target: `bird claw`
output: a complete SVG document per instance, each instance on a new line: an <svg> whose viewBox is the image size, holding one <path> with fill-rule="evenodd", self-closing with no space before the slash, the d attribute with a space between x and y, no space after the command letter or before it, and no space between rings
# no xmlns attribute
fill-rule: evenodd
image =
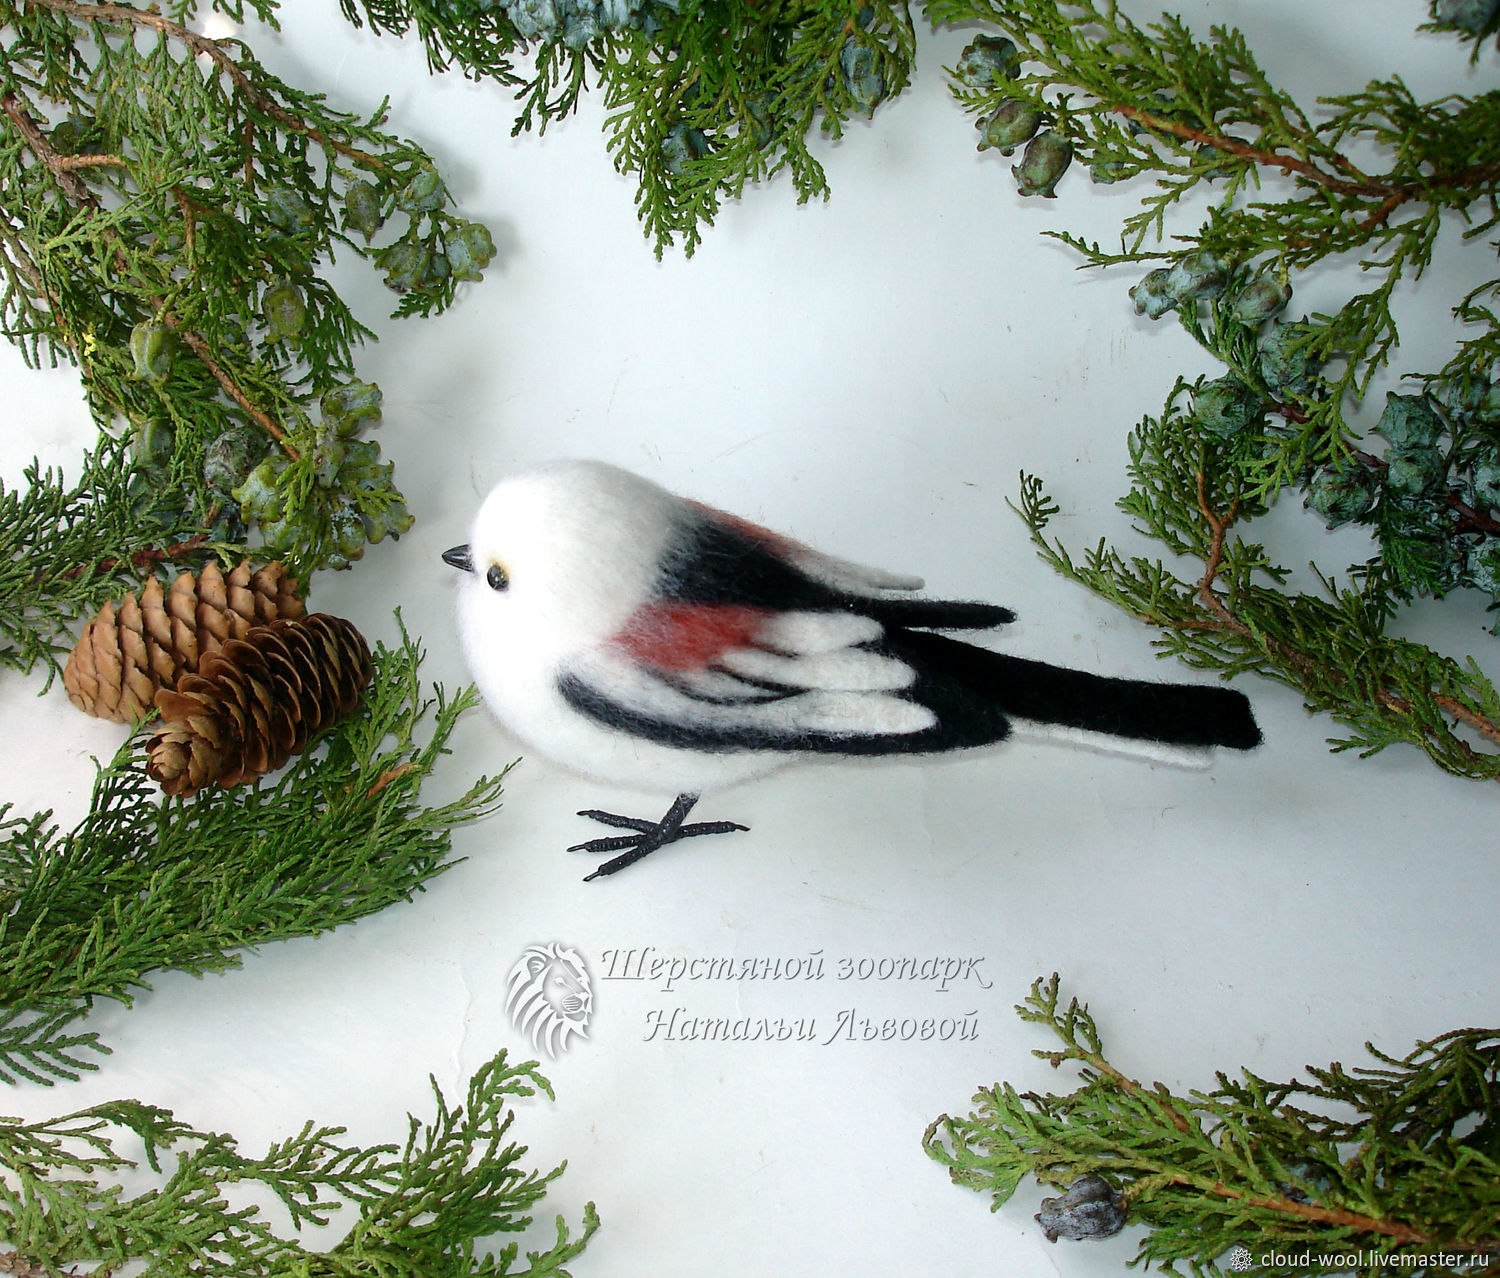
<svg viewBox="0 0 1500 1278"><path fill-rule="evenodd" d="M643 834L648 833L657 828L657 822L610 813L599 809L587 809L578 811L577 815L588 818L613 827L631 829ZM578 845L578 849L589 850L583 845Z"/></svg>
<svg viewBox="0 0 1500 1278"><path fill-rule="evenodd" d="M684 824L683 820L696 801L696 795L682 795L677 799L664 817L657 822L615 814L596 809L582 810L577 814L616 828L631 830L633 834L601 837L568 847L569 852L605 853L621 852L585 877L584 882L615 873L668 843L691 837L747 831L748 827L731 821L718 821Z"/></svg>

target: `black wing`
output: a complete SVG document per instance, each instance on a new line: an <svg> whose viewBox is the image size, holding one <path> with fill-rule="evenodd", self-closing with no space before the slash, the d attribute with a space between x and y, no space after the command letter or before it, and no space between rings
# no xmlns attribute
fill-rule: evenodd
<svg viewBox="0 0 1500 1278"><path fill-rule="evenodd" d="M988 603L891 597L887 594L842 588L818 577L738 528L715 520L709 512L694 512L662 566L656 594L670 602L739 605L773 610L850 611L861 613L884 625L946 630L991 628L1015 620L1010 609ZM799 546L809 567L840 564Z"/></svg>

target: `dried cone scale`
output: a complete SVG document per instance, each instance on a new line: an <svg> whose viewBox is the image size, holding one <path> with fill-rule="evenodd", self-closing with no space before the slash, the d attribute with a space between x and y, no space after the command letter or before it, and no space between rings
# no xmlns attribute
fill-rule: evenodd
<svg viewBox="0 0 1500 1278"><path fill-rule="evenodd" d="M184 572L166 590L159 579L150 579L138 597L130 595L117 605L109 604L85 627L67 663L62 680L73 703L88 714L128 724L149 712L157 689L173 686L184 672L196 670L202 657L230 639L243 637L254 625L302 615L303 605L296 592L297 583L277 561L253 572L246 561L226 575L212 562L197 576Z"/></svg>
<svg viewBox="0 0 1500 1278"><path fill-rule="evenodd" d="M253 628L241 639L230 639L203 658L196 673L184 673L175 689L161 689L154 700L162 715L161 725L148 742L147 772L171 795L189 796L210 783L230 787L281 767L292 755L304 749L313 736L356 707L372 675L370 651L352 623L321 613L293 620L279 620Z"/></svg>

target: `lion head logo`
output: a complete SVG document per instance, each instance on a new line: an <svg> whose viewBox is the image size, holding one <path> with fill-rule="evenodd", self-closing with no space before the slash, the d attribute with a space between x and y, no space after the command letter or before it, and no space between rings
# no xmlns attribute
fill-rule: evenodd
<svg viewBox="0 0 1500 1278"><path fill-rule="evenodd" d="M525 950L509 974L506 1011L515 1029L527 1037L534 1048L554 1058L568 1047L573 1037L586 1038L593 997L591 978L582 956L575 950L557 943L546 945L532 945Z"/></svg>

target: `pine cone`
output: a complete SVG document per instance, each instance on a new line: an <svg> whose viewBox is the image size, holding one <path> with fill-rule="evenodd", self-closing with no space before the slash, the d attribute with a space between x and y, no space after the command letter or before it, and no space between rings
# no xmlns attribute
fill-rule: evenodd
<svg viewBox="0 0 1500 1278"><path fill-rule="evenodd" d="M277 560L253 573L247 560L226 576L211 562L198 577L186 571L165 591L160 580L150 579L139 596L129 595L117 607L111 602L85 627L67 663L62 680L74 704L90 715L126 723L141 718L151 706L157 688L173 686L184 672L197 670L201 658L230 638L242 638L254 625L302 615L304 605L296 593L297 583Z"/></svg>
<svg viewBox="0 0 1500 1278"><path fill-rule="evenodd" d="M203 658L196 673L183 673L175 690L162 688L154 698L163 723L148 743L147 771L171 795L190 796L209 783L229 787L282 767L293 754L303 751L313 736L356 707L373 673L368 645L350 622L325 614L314 614L295 620L280 619L250 629L243 639L230 639Z"/></svg>

